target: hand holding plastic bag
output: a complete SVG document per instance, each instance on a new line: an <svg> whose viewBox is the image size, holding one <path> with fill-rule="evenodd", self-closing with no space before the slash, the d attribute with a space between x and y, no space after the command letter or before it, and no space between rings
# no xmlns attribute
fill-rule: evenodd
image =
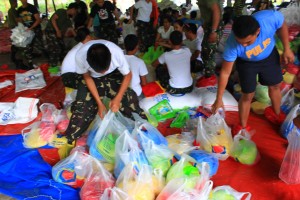
<svg viewBox="0 0 300 200"><path fill-rule="evenodd" d="M35 34L32 30L26 30L29 29L22 24L23 23L18 23L18 26L13 29L12 28L12 33L10 39L11 37L12 43L12 44L18 47L25 47L32 42L33 38L34 38Z"/></svg>

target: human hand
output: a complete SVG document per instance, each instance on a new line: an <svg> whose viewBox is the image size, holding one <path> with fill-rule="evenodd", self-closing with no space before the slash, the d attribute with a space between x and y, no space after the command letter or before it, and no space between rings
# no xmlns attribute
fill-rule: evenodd
<svg viewBox="0 0 300 200"><path fill-rule="evenodd" d="M98 104L98 114L101 119L103 119L107 111L105 105L104 104L100 104L99 106Z"/></svg>
<svg viewBox="0 0 300 200"><path fill-rule="evenodd" d="M285 50L284 51L282 57L282 59L284 63L284 64L293 63L295 58L294 55L294 54L290 48L289 48Z"/></svg>
<svg viewBox="0 0 300 200"><path fill-rule="evenodd" d="M225 110L224 107L224 105L222 99L216 99L213 105L212 104L212 109L211 109L213 114L217 114L215 113L218 112L218 111L221 107L224 111Z"/></svg>
<svg viewBox="0 0 300 200"><path fill-rule="evenodd" d="M115 98L111 100L109 106L112 112L118 112L120 108L121 101Z"/></svg>
<svg viewBox="0 0 300 200"><path fill-rule="evenodd" d="M211 43L216 43L217 39L217 33L215 32L211 32L208 38L208 42Z"/></svg>
<svg viewBox="0 0 300 200"><path fill-rule="evenodd" d="M62 34L60 30L59 30L55 32L57 33L56 34L57 38L62 38Z"/></svg>

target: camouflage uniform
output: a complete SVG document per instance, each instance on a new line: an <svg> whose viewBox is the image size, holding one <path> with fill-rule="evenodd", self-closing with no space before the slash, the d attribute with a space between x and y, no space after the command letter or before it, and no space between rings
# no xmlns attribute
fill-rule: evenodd
<svg viewBox="0 0 300 200"><path fill-rule="evenodd" d="M222 9L221 2L223 1L217 0L198 0L197 3L199 7L201 14L202 17L204 21L203 27L204 31L204 37L202 43L202 47L201 56L203 61L204 67L204 75L205 77L209 77L214 74L215 74L216 63L215 62L215 55L219 41L221 37L223 30L222 19L220 19L219 25L217 29L217 35L218 33L217 41L214 43L209 43L208 40L210 33L211 35L212 29L212 13L211 8L214 3L216 3L220 5L220 16L221 14L221 7Z"/></svg>
<svg viewBox="0 0 300 200"><path fill-rule="evenodd" d="M112 42L118 45L118 36L115 24L113 23L106 23L104 24L100 24L100 26L95 26L95 36L100 39L104 39Z"/></svg>
<svg viewBox="0 0 300 200"><path fill-rule="evenodd" d="M67 87L75 89L78 89L78 86L80 82L82 82L83 77L81 76L83 75L75 73L69 72L67 73L65 73L61 75L63 84Z"/></svg>
<svg viewBox="0 0 300 200"><path fill-rule="evenodd" d="M139 48L141 52L146 52L150 46L152 46L154 44L153 37L153 32L151 24L149 22L145 22L138 20L136 24L137 28L137 35L140 40Z"/></svg>
<svg viewBox="0 0 300 200"><path fill-rule="evenodd" d="M78 91L76 99L71 108L72 112L72 116L68 127L66 132L68 143L72 143L76 139L80 137L88 127L97 114L98 110L97 104L89 91L86 84L83 79L78 86ZM97 78L93 78L99 94L100 98L106 97L112 100L116 95L120 88L123 79L123 75L117 70L116 70L111 73L102 77ZM138 105L138 99L135 92L132 89L128 88L123 97L121 103L120 107L120 111L127 117L132 117L132 111L138 114L145 119L145 115L143 111Z"/></svg>
<svg viewBox="0 0 300 200"><path fill-rule="evenodd" d="M57 38L56 35L55 31L46 31L46 34L47 48L49 52L48 57L49 55L49 62L50 66L56 66L60 65L60 61L61 57L64 53L64 51L65 47L64 42L62 38Z"/></svg>
<svg viewBox="0 0 300 200"><path fill-rule="evenodd" d="M211 32L211 29L208 29L204 31L204 37L202 43L202 48L201 55L203 62L204 70L204 74L206 77L210 77L211 75L215 74L216 63L215 62L215 54L217 50L218 45L221 37L223 33L223 26L219 26L219 28L217 32L218 36L217 37L217 41L214 43L209 43L208 40L209 36Z"/></svg>

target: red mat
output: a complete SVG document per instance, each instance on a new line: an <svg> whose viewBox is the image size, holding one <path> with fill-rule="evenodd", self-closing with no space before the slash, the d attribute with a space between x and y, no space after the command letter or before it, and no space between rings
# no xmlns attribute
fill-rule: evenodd
<svg viewBox="0 0 300 200"><path fill-rule="evenodd" d="M0 41L0 54L3 54L10 53L11 49L11 39L10 41L11 30L8 28L1 28L0 31L0 36L1 34Z"/></svg>
<svg viewBox="0 0 300 200"><path fill-rule="evenodd" d="M287 140L283 139L279 134L279 127L275 126L270 123L262 116L251 113L249 120L249 124L256 132L252 139L257 145L262 159L254 166L246 166L239 163L230 158L225 161L220 161L219 169L216 175L212 179L214 183L214 186L229 185L238 191L245 192L250 192L252 195L252 200L296 200L300 199L300 185L288 185L279 179L278 176L280 168L287 146ZM238 116L237 112L228 112L226 116L226 120L229 125L233 125L237 122Z"/></svg>
<svg viewBox="0 0 300 200"><path fill-rule="evenodd" d="M44 73L44 77L47 84L47 86L41 89L31 90L27 90L15 93L15 85L10 86L0 89L0 102L14 102L19 97L26 97L37 98L40 100L38 106L44 103L51 103L55 105L59 108L59 107L63 102L65 98L65 91L64 86L62 82L61 77L57 76L51 77L47 74ZM0 135L9 135L21 133L21 130L33 122L29 122L31 123L23 124L10 125L2 126L0 124ZM2 70L0 73L0 82L7 80L15 80L15 72L22 72L22 70ZM35 119L38 120L39 118Z"/></svg>

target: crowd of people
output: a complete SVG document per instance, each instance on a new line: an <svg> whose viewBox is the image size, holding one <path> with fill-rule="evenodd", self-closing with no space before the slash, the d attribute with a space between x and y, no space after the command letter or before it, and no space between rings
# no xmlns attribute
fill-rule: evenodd
<svg viewBox="0 0 300 200"><path fill-rule="evenodd" d="M97 114L102 118L106 112L106 107L102 101L104 97L111 99L109 107L114 112L120 110L125 116L130 117L132 112L138 113L141 117L145 117L145 112L138 106L138 100L144 97L140 86L146 84L147 68L142 60L134 55L146 53L149 47L163 46L165 52L156 60L151 65L156 68L157 78L166 91L172 94L184 94L193 91L193 82L192 73L202 73L201 82L207 82L217 75L215 58L225 25L226 37L223 41L223 58L219 78L217 98L213 106L213 113L223 106L222 97L235 62L241 83L242 95L239 105L240 122L236 129L247 128L247 121L250 110L250 104L254 95L257 74L261 84L267 85L275 113L280 117L280 101L281 97L279 87L282 80L278 53L275 47L274 34L278 34L285 48L282 59L286 62L293 62L294 56L289 47L287 38L288 31L282 14L272 9L270 5L263 2L252 1L258 5L255 14L248 16L241 15L246 1L236 1L234 7L223 9L221 0L197 0L201 16L197 16L197 12L193 11L188 14L186 6L176 9L167 8L160 11L155 0L140 0L128 9L126 20L120 18L120 14L114 2L99 0L94 0L89 11L87 5L82 1L78 0L68 5L67 9L59 9L51 16L43 34L41 26L42 21L38 9L25 0L21 0L22 5L17 9L17 0L10 0L11 6L8 16L16 21L11 20L10 27L15 27L17 22L21 22L30 30L34 31L35 36L32 42L24 48L24 58L20 61L15 56L19 48L12 46L12 59L18 67L20 62L28 69L33 69L33 47L36 46L47 52L50 66L57 66L61 65L62 79L65 85L78 90L76 99L72 107L72 116L66 133L69 144L82 135ZM137 35L131 34L124 37L125 55L118 41L123 24L133 24ZM74 37L78 44L71 49L65 48L64 37Z"/></svg>

